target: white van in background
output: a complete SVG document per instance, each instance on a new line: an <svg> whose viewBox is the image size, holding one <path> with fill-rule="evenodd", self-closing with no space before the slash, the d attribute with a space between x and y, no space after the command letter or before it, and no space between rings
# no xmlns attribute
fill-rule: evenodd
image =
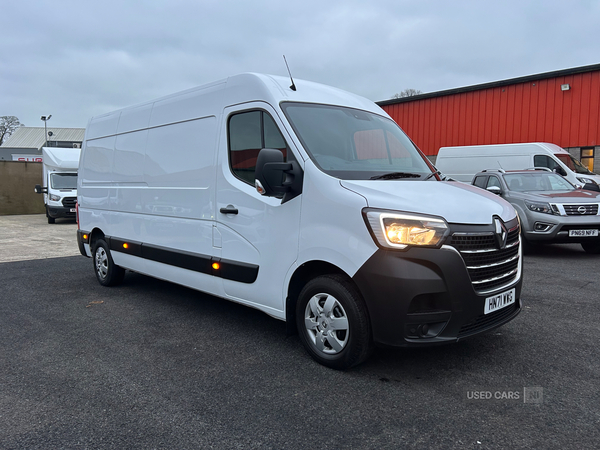
<svg viewBox="0 0 600 450"><path fill-rule="evenodd" d="M390 117L372 101L346 92L314 83L260 74L244 74L90 119L87 126L80 164L78 187L78 242L81 254L92 258L95 275L102 285L114 285L123 280L126 269L173 282L258 309L287 323L289 332L298 331L303 344L315 361L341 370L366 360L374 344L414 347L453 342L493 329L513 319L521 309L522 262L518 219L514 208L500 197L471 185L441 181L434 168Z"/></svg>
<svg viewBox="0 0 600 450"><path fill-rule="evenodd" d="M49 224L55 223L56 218L63 218L76 219L77 183L77 174L81 149L75 148L42 147L43 169L43 176L42 185L35 185L35 193L43 193L47 219Z"/></svg>
<svg viewBox="0 0 600 450"><path fill-rule="evenodd" d="M569 152L554 144L548 143L517 143L513 144L483 145L448 147L440 148L436 160L435 167L445 175L456 180L470 183L476 173L488 169L521 170L536 167L545 167L560 174L573 184L579 187L589 183L600 185L600 176L588 170L582 163L571 156Z"/></svg>

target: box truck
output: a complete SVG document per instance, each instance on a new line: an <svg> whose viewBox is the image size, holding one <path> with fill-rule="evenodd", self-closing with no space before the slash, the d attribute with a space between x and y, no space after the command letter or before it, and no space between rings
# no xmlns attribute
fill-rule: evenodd
<svg viewBox="0 0 600 450"><path fill-rule="evenodd" d="M521 309L522 262L518 220L514 208L501 198L477 187L441 180L437 172L392 119L372 101L334 88L310 82L260 74L244 74L90 119L85 133L78 179L78 246L83 255L91 258L97 281L107 286L122 282L126 269L179 284L258 309L287 323L289 333L298 332L305 348L315 360L331 368L344 369L364 361L375 345L416 347L453 342L491 330L513 319Z"/></svg>
<svg viewBox="0 0 600 450"><path fill-rule="evenodd" d="M47 219L49 224L55 223L55 218L63 218L76 219L77 183L77 174L81 149L75 148L43 147L42 152L43 176L42 185L35 185L35 192L43 195Z"/></svg>
<svg viewBox="0 0 600 450"><path fill-rule="evenodd" d="M600 176L590 171L579 161L562 148L552 143L532 142L534 143L525 143L444 147L440 148L435 163L436 168L449 177L459 181L471 183L475 174L486 169L521 170L537 167L547 168L559 174L578 187L582 187L586 184L592 184L597 188L600 183Z"/></svg>

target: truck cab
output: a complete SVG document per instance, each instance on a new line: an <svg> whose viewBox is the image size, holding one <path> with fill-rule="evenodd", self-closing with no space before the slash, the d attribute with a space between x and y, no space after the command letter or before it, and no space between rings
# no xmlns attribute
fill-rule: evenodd
<svg viewBox="0 0 600 450"><path fill-rule="evenodd" d="M35 192L44 195L44 201L48 223L51 224L55 223L56 218L61 218L76 219L77 181L79 158L81 150L78 148L61 148L43 147L42 151L43 159L43 176L42 185L35 185Z"/></svg>

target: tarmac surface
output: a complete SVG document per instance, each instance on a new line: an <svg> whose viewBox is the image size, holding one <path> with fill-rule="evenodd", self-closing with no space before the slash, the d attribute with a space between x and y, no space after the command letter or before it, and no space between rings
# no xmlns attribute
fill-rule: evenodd
<svg viewBox="0 0 600 450"><path fill-rule="evenodd" d="M251 309L166 282L128 272L121 287L103 288L95 279L91 260L78 254L73 223L48 225L43 216L0 217L0 434L0 449L347 449L420 449L597 448L600 441L600 334L598 320L600 255L586 255L578 245L546 246L525 257L524 310L514 321L492 332L451 345L416 350L380 349L365 364L341 373L316 364L304 351L297 336L286 336L284 323Z"/></svg>

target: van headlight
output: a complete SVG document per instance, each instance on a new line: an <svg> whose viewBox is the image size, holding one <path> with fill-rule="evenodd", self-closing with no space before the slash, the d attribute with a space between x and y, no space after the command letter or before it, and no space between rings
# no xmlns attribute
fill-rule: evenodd
<svg viewBox="0 0 600 450"><path fill-rule="evenodd" d="M56 202L60 201L61 197L55 194L49 194L49 198L51 201L55 201Z"/></svg>
<svg viewBox="0 0 600 450"><path fill-rule="evenodd" d="M594 184L598 184L596 181L590 178L582 177L577 177L577 178L580 182L585 184L589 183Z"/></svg>
<svg viewBox="0 0 600 450"><path fill-rule="evenodd" d="M438 217L398 212L369 209L365 209L363 212L366 222L373 236L378 244L383 247L398 249L405 249L411 246L434 247L439 247L448 233L449 229L446 221Z"/></svg>

